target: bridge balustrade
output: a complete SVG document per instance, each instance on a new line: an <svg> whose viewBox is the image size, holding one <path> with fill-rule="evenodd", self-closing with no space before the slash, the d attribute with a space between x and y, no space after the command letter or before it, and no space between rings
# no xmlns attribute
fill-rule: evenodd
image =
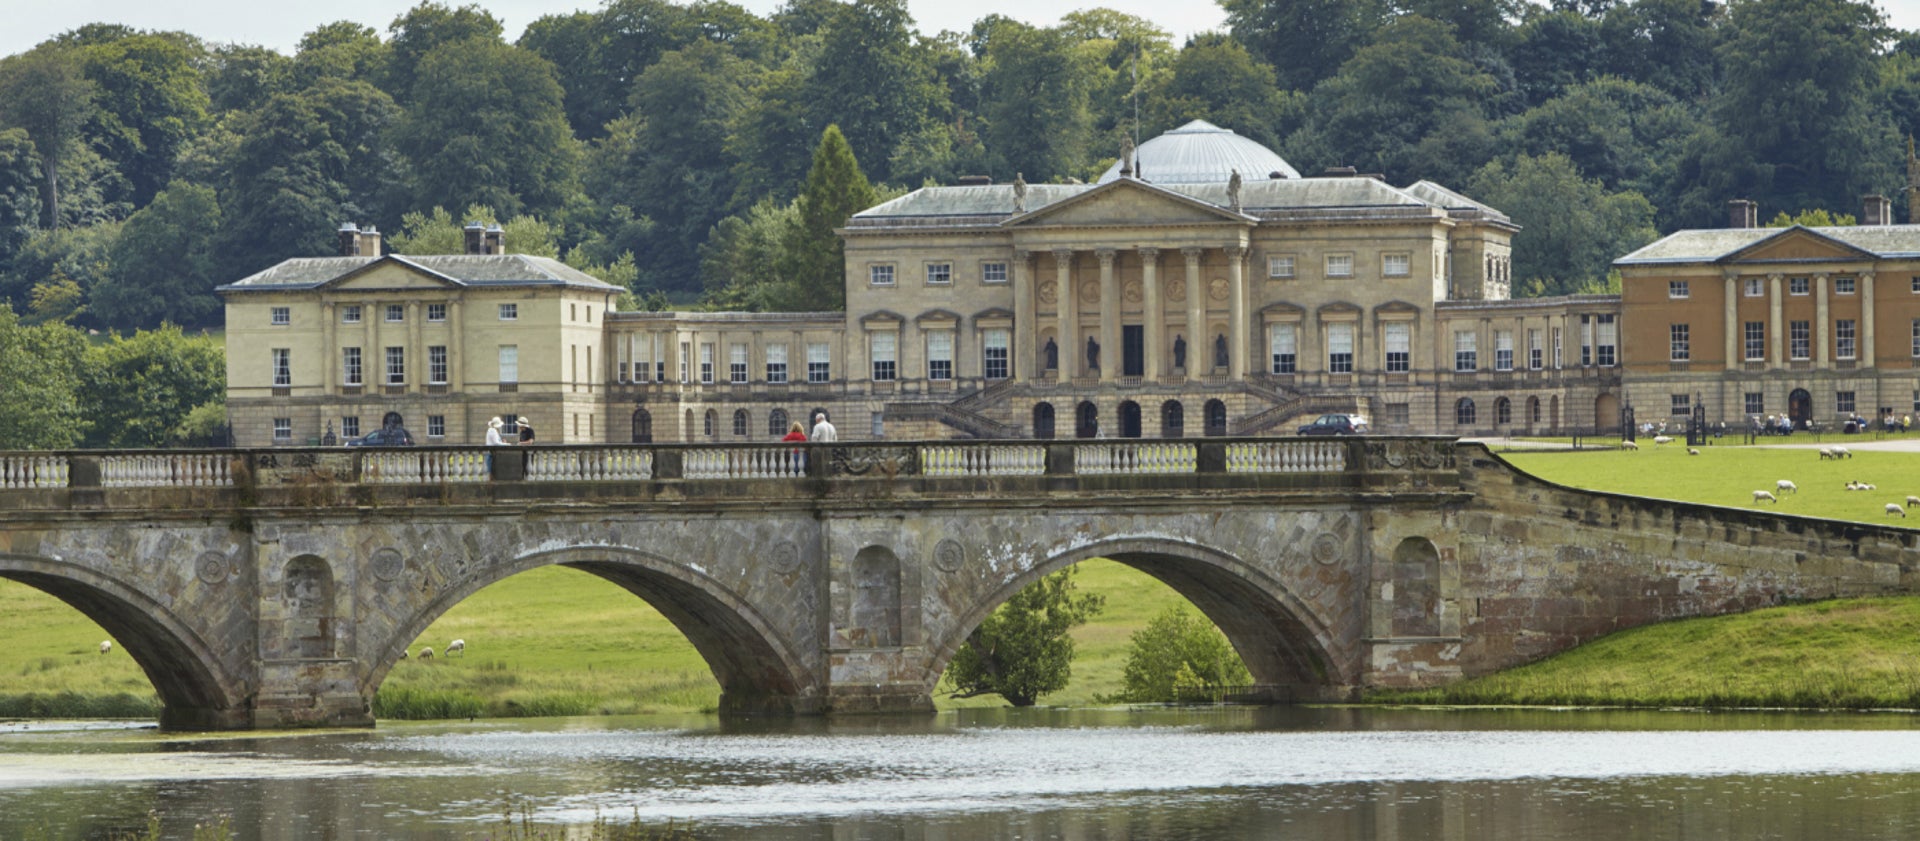
<svg viewBox="0 0 1920 841"><path fill-rule="evenodd" d="M807 475L808 453L806 449L789 446L757 446L725 449L695 449L684 452L682 467L682 479L764 479L797 478Z"/></svg>
<svg viewBox="0 0 1920 841"><path fill-rule="evenodd" d="M484 452L471 450L379 450L365 452L362 458L360 473L362 481L373 484L471 483L486 482L491 478Z"/></svg>
<svg viewBox="0 0 1920 841"><path fill-rule="evenodd" d="M70 480L70 469L66 458L62 456L20 454L16 455L0 455L0 489L42 489L67 487Z"/></svg>
<svg viewBox="0 0 1920 841"><path fill-rule="evenodd" d="M1085 475L1134 475L1195 473L1198 465L1197 447L1191 442L1130 442L1075 445L1074 472Z"/></svg>
<svg viewBox="0 0 1920 841"><path fill-rule="evenodd" d="M644 481L654 478L654 455L649 449L625 448L577 450L564 449L533 448L526 451L526 480L540 482L586 481Z"/></svg>
<svg viewBox="0 0 1920 841"><path fill-rule="evenodd" d="M1313 473L1344 472L1347 468L1347 446L1344 442L1320 440L1316 441L1275 440L1237 442L1226 445L1226 467L1228 473Z"/></svg>
<svg viewBox="0 0 1920 841"><path fill-rule="evenodd" d="M1046 447L1034 445L927 445L919 448L921 472L928 476L1033 476L1046 474Z"/></svg>
<svg viewBox="0 0 1920 841"><path fill-rule="evenodd" d="M217 453L142 453L138 454L103 456L100 461L100 485L104 487L224 487L233 485L229 456Z"/></svg>

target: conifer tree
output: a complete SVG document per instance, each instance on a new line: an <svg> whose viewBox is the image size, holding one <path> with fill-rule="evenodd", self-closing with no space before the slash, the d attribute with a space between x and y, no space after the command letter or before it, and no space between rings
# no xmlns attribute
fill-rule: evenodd
<svg viewBox="0 0 1920 841"><path fill-rule="evenodd" d="M783 274L787 285L796 293L786 308L819 311L839 310L845 307L844 245L834 230L844 225L850 216L876 203L878 195L861 170L853 152L837 125L828 125L814 154L812 165L798 203L799 217L784 239Z"/></svg>

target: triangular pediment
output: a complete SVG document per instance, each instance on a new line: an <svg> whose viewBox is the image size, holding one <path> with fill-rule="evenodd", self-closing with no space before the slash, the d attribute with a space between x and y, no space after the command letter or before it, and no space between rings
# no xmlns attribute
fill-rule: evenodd
<svg viewBox="0 0 1920 841"><path fill-rule="evenodd" d="M1875 254L1807 227L1795 225L1728 254L1719 261L1723 263L1754 263L1873 260L1877 258Z"/></svg>
<svg viewBox="0 0 1920 841"><path fill-rule="evenodd" d="M1123 179L1108 183L1032 212L1011 217L1002 224L1009 228L1075 226L1096 227L1133 226L1152 226L1235 223L1250 224L1256 221L1241 213L1131 179Z"/></svg>
<svg viewBox="0 0 1920 841"><path fill-rule="evenodd" d="M464 286L457 280L401 258L389 255L346 273L323 284L321 288L327 291L385 291L415 289L452 289Z"/></svg>

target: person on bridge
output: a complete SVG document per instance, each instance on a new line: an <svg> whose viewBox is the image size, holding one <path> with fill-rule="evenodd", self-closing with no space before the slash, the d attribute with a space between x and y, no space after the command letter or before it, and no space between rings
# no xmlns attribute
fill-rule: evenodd
<svg viewBox="0 0 1920 841"><path fill-rule="evenodd" d="M790 424L789 430L780 441L784 442L805 442L810 439L800 422L795 421Z"/></svg>
<svg viewBox="0 0 1920 841"><path fill-rule="evenodd" d="M828 419L826 413L822 412L815 415L815 423L810 438L812 443L837 443L837 429Z"/></svg>
<svg viewBox="0 0 1920 841"><path fill-rule="evenodd" d="M505 442L500 431L503 426L502 418L496 416L489 420L485 440L485 445L490 447L495 446L503 446Z"/></svg>
<svg viewBox="0 0 1920 841"><path fill-rule="evenodd" d="M801 422L795 421L790 424L788 432L781 438L781 442L809 442L809 436ZM805 453L803 448L792 448L789 453L793 469L798 472L805 472Z"/></svg>
<svg viewBox="0 0 1920 841"><path fill-rule="evenodd" d="M529 445L533 443L535 439L535 433L528 419L523 416L518 420L519 428L519 445Z"/></svg>

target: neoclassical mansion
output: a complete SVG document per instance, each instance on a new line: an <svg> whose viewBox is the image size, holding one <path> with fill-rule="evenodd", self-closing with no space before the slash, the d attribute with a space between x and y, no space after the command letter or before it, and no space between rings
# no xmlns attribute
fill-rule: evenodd
<svg viewBox="0 0 1920 841"><path fill-rule="evenodd" d="M1379 432L1456 434L1539 433L1617 428L1625 400L1647 421L1705 403L1714 421L1777 412L1817 420L1887 408L1910 412L1920 400L1920 227L1891 225L1887 200L1869 196L1865 226L1757 229L1751 204L1734 203L1730 229L1679 232L1619 260L1625 295L1510 299L1510 242L1519 225L1497 210L1425 180L1402 187L1345 169L1304 177L1269 148L1199 120L1131 149L1095 184L966 183L921 189L852 216L845 225L846 311L807 313L619 312L619 290L551 259L504 253L499 230L468 227L466 254L426 257L382 254L377 233L343 227L338 257L294 259L226 286L229 414L239 446L298 445L367 433L391 417L425 443L479 443L489 417L528 417L542 442L767 441L824 410L847 440L970 437L1162 437L1287 434L1320 412L1361 412Z"/></svg>

